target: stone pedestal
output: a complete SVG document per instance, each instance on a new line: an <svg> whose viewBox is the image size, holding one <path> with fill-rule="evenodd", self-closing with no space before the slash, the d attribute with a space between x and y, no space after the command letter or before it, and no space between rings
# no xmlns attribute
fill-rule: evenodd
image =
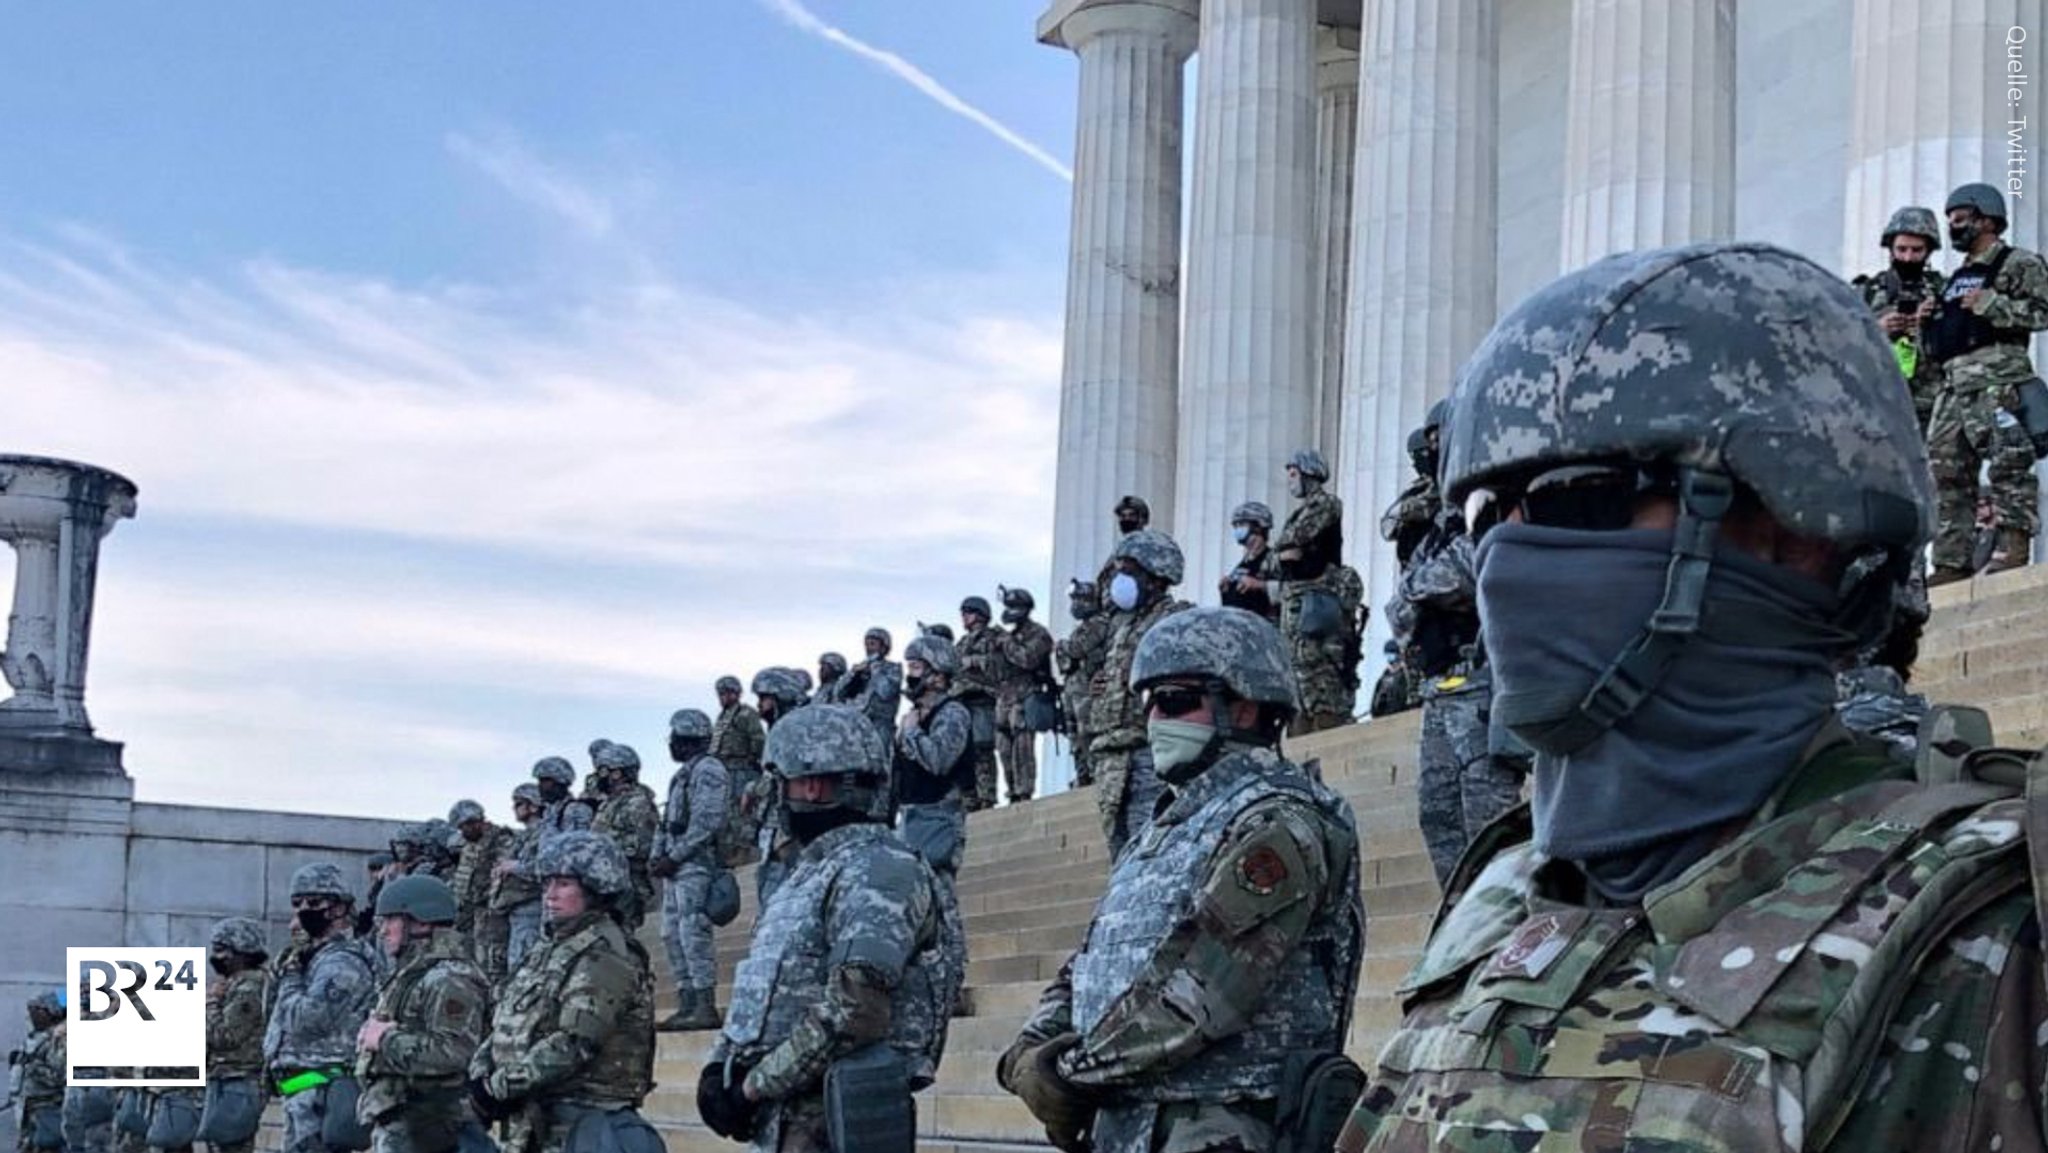
<svg viewBox="0 0 2048 1153"><path fill-rule="evenodd" d="M1568 272L1614 252L1730 236L1734 219L1735 36L1733 0L1680 0L1651 4L1630 0L1574 0L1572 18L1561 267Z"/></svg>
<svg viewBox="0 0 2048 1153"><path fill-rule="evenodd" d="M1330 457L1332 469L1341 468L1344 444L1341 427L1346 306L1351 270L1353 197L1357 136L1359 81L1359 43L1357 27L1321 27L1318 31L1317 95L1317 175L1315 203L1317 277L1316 358L1317 420L1314 439Z"/></svg>
<svg viewBox="0 0 2048 1153"><path fill-rule="evenodd" d="M1070 625L1064 586L1071 577L1093 578L1117 538L1110 508L1126 492L1144 497L1154 510L1154 526L1171 531L1173 523L1180 328L1180 265L1184 68L1197 36L1196 0L1061 0L1039 23L1039 39L1075 51L1081 67L1055 507L1054 559L1049 587L1052 627L1063 634Z"/></svg>

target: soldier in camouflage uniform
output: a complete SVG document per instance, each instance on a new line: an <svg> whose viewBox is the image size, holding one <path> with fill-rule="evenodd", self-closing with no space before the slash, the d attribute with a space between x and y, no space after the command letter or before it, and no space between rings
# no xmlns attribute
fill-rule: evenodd
<svg viewBox="0 0 2048 1153"><path fill-rule="evenodd" d="M490 1016L490 984L483 970L471 959L469 943L454 927L459 907L453 890L436 878L415 875L386 887L376 909L378 942L394 970L380 988L375 1008L358 1032L355 1074L362 1087L357 1117L373 1127L373 1153L452 1153L467 1131L473 1143L485 1137L470 1114L465 1084L468 1065L487 1033Z"/></svg>
<svg viewBox="0 0 2048 1153"><path fill-rule="evenodd" d="M2038 525L2038 486L2033 471L2035 451L2022 421L2019 385L2035 375L2028 350L2031 334L2048 328L2048 260L2004 241L2007 220L2004 197L1988 184L1967 184L1956 189L1947 202L1951 241L1965 259L1944 288L1942 309L1925 332L1928 351L1941 366L1942 386L1927 433L1938 504L1931 587L1970 576L1980 466L1988 466L1990 495L1997 523L1997 545L1985 573L2025 566Z"/></svg>
<svg viewBox="0 0 2048 1153"><path fill-rule="evenodd" d="M1103 607L1099 590L1094 583L1077 579L1070 582L1070 613L1075 623L1072 633L1055 644L1054 659L1062 684L1061 699L1074 762L1073 787L1090 787L1095 781L1087 736L1092 705L1091 684L1103 661L1116 616Z"/></svg>
<svg viewBox="0 0 2048 1153"><path fill-rule="evenodd" d="M1133 494L1127 494L1119 499L1111 511L1117 526L1119 544L1131 535L1149 527L1150 515L1149 504L1144 499ZM1096 585L1105 597L1117 570L1117 554L1114 546L1111 555L1105 561L1097 574Z"/></svg>
<svg viewBox="0 0 2048 1153"><path fill-rule="evenodd" d="M1437 488L1437 475L1440 456L1440 430L1447 403L1440 400L1431 407L1423 424L1408 435L1407 449L1415 475L1409 484L1383 514L1379 526L1382 539L1394 544L1397 565L1405 570L1416 550L1435 528L1441 509L1441 500Z"/></svg>
<svg viewBox="0 0 2048 1153"><path fill-rule="evenodd" d="M659 805L651 789L639 781L640 762L636 751L627 745L611 743L598 754L599 791L604 798L593 820L592 829L611 838L625 856L632 882L630 893L614 910L630 933L644 922L648 910L656 908L654 883L648 869L660 821Z"/></svg>
<svg viewBox="0 0 2048 1153"><path fill-rule="evenodd" d="M489 822L480 803L465 799L452 806L448 819L461 838L461 848L451 888L457 895L459 911L455 929L470 940L474 958L490 974L493 956L501 971L510 927L504 917L492 909L490 899L496 864L507 857L515 838L512 832Z"/></svg>
<svg viewBox="0 0 2048 1153"><path fill-rule="evenodd" d="M11 1078L16 1113L17 1149L25 1151L63 1150L62 1117L67 1075L65 1006L55 993L41 993L26 1003L30 1032L21 1050L10 1058L15 1065Z"/></svg>
<svg viewBox="0 0 2048 1153"><path fill-rule="evenodd" d="M974 786L965 799L969 812L995 806L997 795L998 693L1007 668L1000 653L1001 631L991 627L992 609L985 597L969 596L959 605L964 630L955 645L961 666L953 688L973 717Z"/></svg>
<svg viewBox="0 0 2048 1153"><path fill-rule="evenodd" d="M1005 628L998 631L997 653L1000 660L996 727L997 751L1006 785L1007 799L1012 803L1031 800L1036 793L1037 775L1036 747L1038 734L1028 726L1025 714L1026 701L1036 690L1053 687L1051 659L1055 641L1049 631L1030 617L1036 601L1026 589L1006 589L1001 592L1004 608L1001 619Z"/></svg>
<svg viewBox="0 0 2048 1153"><path fill-rule="evenodd" d="M849 667L845 657L840 653L829 651L819 656L817 677L818 687L812 703L827 704L840 703Z"/></svg>
<svg viewBox="0 0 2048 1153"><path fill-rule="evenodd" d="M725 676L717 680L714 690L721 709L714 723L710 754L726 766L730 779L729 803L732 809L724 849L726 866L737 869L755 860L758 852L756 843L764 816L759 807L760 760L766 732L762 717L756 709L740 700L743 688L737 677Z"/></svg>
<svg viewBox="0 0 2048 1153"><path fill-rule="evenodd" d="M570 1137L580 1121L638 1130L658 1148L659 1140L638 1116L637 1108L651 1090L655 1046L653 980L646 951L622 929L609 907L629 893L631 882L623 855L608 837L581 830L553 838L542 847L539 870L546 883L544 937L495 1002L488 1038L470 1062L470 1096L480 1115L489 1120L510 1120L505 1153L591 1153L598 1145L572 1146Z"/></svg>
<svg viewBox="0 0 2048 1153"><path fill-rule="evenodd" d="M540 824L542 840L568 832L588 830L594 820L596 807L588 801L571 793L576 782L573 767L564 757L550 756L537 761L532 770L533 780L542 797L544 808Z"/></svg>
<svg viewBox="0 0 2048 1153"><path fill-rule="evenodd" d="M71 1072L72 1082L66 1086L63 1097L61 1135L67 1153L112 1153L114 1147L113 1116L117 1090L90 1082L106 1079L106 1069L81 1065Z"/></svg>
<svg viewBox="0 0 2048 1153"><path fill-rule="evenodd" d="M747 807L758 816L757 846L761 861L757 874L757 898L761 907L765 907L769 896L787 873L798 847L788 835L776 811L781 802L780 784L764 771L756 779L755 794ZM769 728L802 707L803 688L793 669L771 666L756 673L750 687L755 694L762 723Z"/></svg>
<svg viewBox="0 0 2048 1153"><path fill-rule="evenodd" d="M1237 506L1230 515L1233 537L1243 550L1238 564L1219 581L1220 603L1227 607L1245 609L1278 626L1281 611L1260 575L1267 563L1274 520L1270 507L1259 501L1247 501Z"/></svg>
<svg viewBox="0 0 2048 1153"><path fill-rule="evenodd" d="M821 707L795 714L771 732L766 754L785 790L782 818L803 848L793 873L760 915L746 960L738 968L729 1019L703 1070L697 1093L700 1116L713 1131L768 1153L830 1153L825 1075L837 1061L869 1055L893 1055L898 1071L897 1093L930 1085L941 1058L959 975L947 972L942 957L943 928L932 871L887 828L891 789L887 759L865 715L851 708ZM890 1103L905 1123L902 1133L862 1133L877 1148L908 1147L909 1100ZM915 663L917 647L932 638L919 638L905 656Z"/></svg>
<svg viewBox="0 0 2048 1153"><path fill-rule="evenodd" d="M535 783L523 783L513 791L512 802L514 816L521 826L491 870L490 908L493 916L502 918L507 926L504 951L485 950L479 960L495 986L517 967L541 931L540 885L530 866L537 856L544 803Z"/></svg>
<svg viewBox="0 0 2048 1153"><path fill-rule="evenodd" d="M938 880L939 915L945 928L942 945L944 969L959 983L968 962L964 929L956 897L957 876L965 851L966 827L963 800L973 785L974 753L971 738L972 717L954 685L961 663L953 644L928 633L913 640L906 650L906 689L912 705L900 724L892 768L898 825L903 841L931 867Z"/></svg>
<svg viewBox="0 0 2048 1153"><path fill-rule="evenodd" d="M278 964L272 1010L267 1022L263 1050L267 1074L284 1098L285 1130L283 1153L327 1153L322 1131L331 1078L346 1075L354 1061L356 1033L371 1010L384 969L381 958L366 941L353 936L352 896L338 867L326 862L304 865L293 874L289 897L305 941L289 948ZM387 891L403 877L386 884Z"/></svg>
<svg viewBox="0 0 2048 1153"><path fill-rule="evenodd" d="M1342 501L1324 488L1330 471L1318 449L1297 450L1287 467L1289 491L1299 502L1280 529L1257 580L1244 581L1247 591L1267 591L1272 582L1280 582L1281 628L1293 651L1302 705L1289 734L1298 736L1351 722L1356 703L1356 603L1363 589L1351 587L1342 564ZM1336 612L1314 610L1326 600Z"/></svg>
<svg viewBox="0 0 2048 1153"><path fill-rule="evenodd" d="M260 1114L267 1091L262 1082L269 979L265 965L269 952L263 927L253 920L237 917L216 922L209 935L209 963L218 978L208 982L206 1016L208 1092L224 1099L232 1097L245 1105L252 1122ZM218 1153L249 1153L254 1143L254 1129L246 1141L209 1144Z"/></svg>
<svg viewBox="0 0 2048 1153"><path fill-rule="evenodd" d="M1940 227L1931 209L1911 205L1894 211L1880 239L1890 265L1880 273L1857 276L1853 282L1878 320L1881 329L1891 342L1896 362L1908 384L1922 432L1926 433L1942 380L1932 357L1925 355L1923 328L1934 316L1944 297L1945 279L1939 270L1929 266L1933 253L1940 249Z"/></svg>
<svg viewBox="0 0 2048 1153"><path fill-rule="evenodd" d="M712 738L712 721L698 709L682 709L670 718L669 753L678 766L668 785L666 809L654 843L651 871L666 882L662 905L661 932L678 993L679 1008L658 1027L663 1030L716 1029L722 1022L716 1000L717 970L712 923L705 910L712 882L725 867L720 858L720 845L730 814L730 778L723 764L707 752Z"/></svg>
<svg viewBox="0 0 2048 1153"><path fill-rule="evenodd" d="M1114 557L1117 570L1109 585L1109 598L1117 611L1101 665L1091 679L1091 701L1087 736L1094 778L1098 783L1097 806L1112 857L1119 855L1151 819L1158 789L1146 733L1146 724L1138 693L1130 687L1130 670L1143 635L1161 619L1190 607L1170 594L1185 572L1183 554L1169 535L1145 528L1123 538Z"/></svg>
<svg viewBox="0 0 2048 1153"><path fill-rule="evenodd" d="M1927 1151L2040 1146L2048 1000L2025 830L2033 821L2013 773L1945 784L1831 724L1835 663L1883 634L1895 589L1929 539L1930 473L1890 347L1855 291L1809 260L1765 243L1709 243L1611 256L1537 291L1500 321L1464 369L1445 431L1445 500L1474 512L1480 597L1500 723L1534 749L1533 806L1494 825L1459 867L1420 959L1399 989L1405 1013L1336 1148L1346 1153L1452 1149Z"/></svg>
<svg viewBox="0 0 2048 1153"><path fill-rule="evenodd" d="M892 634L878 626L866 630L863 642L866 660L849 671L839 702L860 707L875 726L885 748L893 746L896 716L899 710L902 674L901 666L887 658L893 646Z"/></svg>
<svg viewBox="0 0 2048 1153"><path fill-rule="evenodd" d="M1295 1091L1303 1058L1338 1058L1344 1044L1362 956L1364 913L1359 896L1359 839L1349 804L1278 754L1281 732L1297 706L1290 656L1276 628L1254 614L1236 608L1200 607L1166 618L1144 636L1131 669L1131 687L1145 693L1153 760L1166 787L1159 815L1132 850L1117 860L1082 946L1066 963L997 1067L1000 1084L1023 1099L1059 1149L1080 1153L1317 1148L1312 1136L1281 1116L1280 1100Z"/></svg>

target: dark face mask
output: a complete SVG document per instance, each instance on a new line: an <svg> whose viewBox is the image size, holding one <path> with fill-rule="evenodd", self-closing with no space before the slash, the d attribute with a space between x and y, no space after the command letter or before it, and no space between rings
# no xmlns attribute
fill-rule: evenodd
<svg viewBox="0 0 2048 1153"><path fill-rule="evenodd" d="M1439 462L1435 449L1423 449L1411 453L1411 463L1417 474L1424 477L1435 478L1439 471Z"/></svg>
<svg viewBox="0 0 2048 1153"><path fill-rule="evenodd" d="M1966 224L1950 226L1948 235L1951 245L1959 251L1967 253L1974 245L1976 239L1981 235L1982 227L1980 223L1974 221Z"/></svg>
<svg viewBox="0 0 2048 1153"><path fill-rule="evenodd" d="M1895 259L1891 261L1891 269L1904 281L1917 281L1923 278L1925 269L1925 261L1907 261Z"/></svg>
<svg viewBox="0 0 2048 1153"><path fill-rule="evenodd" d="M1120 532L1127 535L1140 530L1144 527L1144 522L1135 519L1119 518L1118 527Z"/></svg>
<svg viewBox="0 0 2048 1153"><path fill-rule="evenodd" d="M907 675L903 682L905 691L914 698L923 693L928 677L917 675Z"/></svg>
<svg viewBox="0 0 2048 1153"><path fill-rule="evenodd" d="M229 956L222 954L210 954L209 959L209 966L215 972L223 976L231 976L238 968Z"/></svg>
<svg viewBox="0 0 2048 1153"><path fill-rule="evenodd" d="M1028 610L1016 609L1006 609L1001 615L1003 623L1013 627L1027 619L1029 614Z"/></svg>
<svg viewBox="0 0 2048 1153"><path fill-rule="evenodd" d="M465 842L474 843L478 842L482 839L484 831L481 827L466 827L460 832Z"/></svg>
<svg viewBox="0 0 2048 1153"><path fill-rule="evenodd" d="M865 816L841 805L819 810L804 810L785 805L784 814L788 832L801 843L807 844L836 829L866 820Z"/></svg>
<svg viewBox="0 0 2048 1153"><path fill-rule="evenodd" d="M568 794L568 789L566 785L556 780L549 779L540 781L537 786L544 803L552 805L566 798Z"/></svg>
<svg viewBox="0 0 2048 1153"><path fill-rule="evenodd" d="M312 937L318 938L326 932L330 923L328 911L323 908L308 908L297 911L297 921L302 930Z"/></svg>

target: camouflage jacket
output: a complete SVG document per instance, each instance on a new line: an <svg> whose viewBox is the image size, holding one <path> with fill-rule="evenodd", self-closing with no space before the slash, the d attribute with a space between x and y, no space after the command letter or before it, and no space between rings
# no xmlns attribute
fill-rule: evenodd
<svg viewBox="0 0 2048 1153"><path fill-rule="evenodd" d="M1342 548L1342 501L1324 486L1304 497L1291 511L1277 535L1273 538L1263 566L1262 578L1286 582L1280 594L1283 599L1321 580L1328 568L1339 562Z"/></svg>
<svg viewBox="0 0 2048 1153"><path fill-rule="evenodd" d="M1349 805L1269 749L1240 747L1164 799L1159 816L1117 861L1081 948L1068 960L1024 1027L1022 1040L1035 1044L1072 1030L1081 1044L1061 1060L1061 1074L1104 1102L1273 1100L1280 1095L1291 1055L1342 1051L1362 956L1365 914L1359 896L1359 838Z"/></svg>
<svg viewBox="0 0 2048 1153"><path fill-rule="evenodd" d="M18 1070L20 1103L25 1106L60 1105L64 1096L68 1074L67 1059L66 1023L60 1022L47 1029L31 1033L23 1045Z"/></svg>
<svg viewBox="0 0 2048 1153"><path fill-rule="evenodd" d="M1577 870L1545 860L1527 843L1527 812L1493 827L1460 866L1421 959L1399 989L1408 1015L1383 1052L1338 1148L1341 1152L1563 1148L1599 1153L1628 1149L1914 1151L2041 1147L2048 1008L2023 828L2026 802L2005 789L1976 784L1922 785L1885 749L1833 730L1739 834L1635 908L1591 907L1577 899Z"/></svg>
<svg viewBox="0 0 2048 1153"><path fill-rule="evenodd" d="M1929 707L1926 697L1908 691L1904 679L1892 668L1874 664L1864 664L1837 674L1837 717L1848 730L1884 741L1904 759L1910 761L1917 754L1919 726Z"/></svg>
<svg viewBox="0 0 2048 1153"><path fill-rule="evenodd" d="M844 680L847 686L842 697L844 703L860 707L881 732L887 733L893 728L899 708L902 685L902 669L900 664L883 657L870 659L852 667Z"/></svg>
<svg viewBox="0 0 2048 1153"><path fill-rule="evenodd" d="M676 769L668 785L667 807L654 842L654 857L670 859L678 864L715 864L720 838L725 832L731 811L729 774L718 758L701 754Z"/></svg>
<svg viewBox="0 0 2048 1153"><path fill-rule="evenodd" d="M653 849L660 820L658 804L652 790L642 783L635 782L616 794L606 798L593 819L592 831L606 835L618 846L636 876L644 873Z"/></svg>
<svg viewBox="0 0 2048 1153"><path fill-rule="evenodd" d="M519 869L496 877L490 883L490 907L496 911L503 912L540 900L541 888L539 881L531 876L533 862L537 854L540 838L540 823L536 821L531 825L512 832L500 860L514 863Z"/></svg>
<svg viewBox="0 0 2048 1153"><path fill-rule="evenodd" d="M1154 623L1168 615L1191 607L1187 602L1162 597L1132 612L1115 614L1115 624L1101 666L1091 681L1089 722L1087 732L1091 752L1127 752L1145 746L1148 739L1140 694L1130 689L1130 675L1139 641Z"/></svg>
<svg viewBox="0 0 2048 1153"><path fill-rule="evenodd" d="M1378 526L1383 539L1396 545L1397 560L1405 566L1414 548L1436 522L1442 502L1433 477L1416 476L1382 515Z"/></svg>
<svg viewBox="0 0 2048 1153"><path fill-rule="evenodd" d="M209 1076L235 1076L259 1074L262 1070L269 978L265 970L257 968L242 971L209 984L206 1014L207 1067Z"/></svg>
<svg viewBox="0 0 2048 1153"><path fill-rule="evenodd" d="M996 648L1001 662L997 686L998 700L1005 705L1014 705L1050 678L1050 659L1054 646L1054 638L1043 625L1028 619L999 634Z"/></svg>
<svg viewBox="0 0 2048 1153"><path fill-rule="evenodd" d="M2048 329L2048 263L2037 253L2014 247L1976 304L1966 312L1997 328L2030 332ZM2035 375L2027 343L1995 341L1945 361L1941 366L1947 386L1961 390L2016 383ZM1973 266L1993 263L2007 246L2002 243L1966 260L1951 276L1944 290L1950 308L1963 308L1960 297L1971 287Z"/></svg>
<svg viewBox="0 0 2048 1153"><path fill-rule="evenodd" d="M1893 312L1912 314L1917 311L1919 301L1931 300L1939 304L1945 293L1946 279L1938 269L1928 266L1918 284L1909 284L1893 269L1857 277L1853 282L1874 314L1881 316ZM1901 372L1905 374L1909 363L1914 370L1907 376L1918 406L1925 397L1931 404L1930 389L1939 383L1939 372L1931 357L1923 355L1924 341L1922 332L1916 327L1897 337L1890 338L1895 346L1904 343L1910 350L1900 361Z"/></svg>
<svg viewBox="0 0 2048 1153"><path fill-rule="evenodd" d="M638 1105L651 1089L654 1052L654 987L645 952L607 912L593 910L569 922L548 922L529 956L509 979L492 1013L490 1036L471 1061L470 1076L485 1080L492 1094L502 1100L540 1106L557 1101L590 1106Z"/></svg>
<svg viewBox="0 0 2048 1153"><path fill-rule="evenodd" d="M518 837L510 830L487 822L483 835L477 841L464 843L451 886L457 898L459 911L456 927L464 933L472 931L478 910L492 908L493 872L497 863L508 858L512 852Z"/></svg>
<svg viewBox="0 0 2048 1153"><path fill-rule="evenodd" d="M731 771L758 769L765 745L766 731L757 709L743 703L737 703L730 708L723 709L715 721L709 751Z"/></svg>
<svg viewBox="0 0 2048 1153"><path fill-rule="evenodd" d="M897 757L893 776L896 797L901 804L927 804L941 802L953 794L971 791L973 784L971 765L971 714L956 692L927 691L915 704L915 710L906 716L896 735L901 756Z"/></svg>
<svg viewBox="0 0 2048 1153"><path fill-rule="evenodd" d="M1103 610L1077 622L1068 637L1057 642L1054 649L1055 665L1065 685L1085 693L1090 679L1099 670L1119 614Z"/></svg>
<svg viewBox="0 0 2048 1153"><path fill-rule="evenodd" d="M1000 629L992 624L974 630L963 632L955 643L961 666L960 672L954 677L954 687L962 696L994 698L1007 669L1000 650L1003 635Z"/></svg>
<svg viewBox="0 0 2048 1153"><path fill-rule="evenodd" d="M470 958L467 940L453 929L439 928L422 944L415 944L380 990L371 1018L394 1023L376 1049L359 1052L355 1075L366 1084L364 1114L375 1117L409 1104L423 1090L446 1089L460 1084L489 1029L491 988L488 977Z"/></svg>
<svg viewBox="0 0 2048 1153"><path fill-rule="evenodd" d="M367 940L347 936L321 942L308 953L290 954L276 976L274 1006L266 1026L264 1054L266 1064L273 1072L346 1067L353 1063L356 1034L372 1008L384 965Z"/></svg>

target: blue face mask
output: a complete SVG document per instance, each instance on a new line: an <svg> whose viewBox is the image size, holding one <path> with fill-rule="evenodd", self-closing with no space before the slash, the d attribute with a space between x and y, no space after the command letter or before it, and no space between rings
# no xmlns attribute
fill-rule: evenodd
<svg viewBox="0 0 2048 1153"><path fill-rule="evenodd" d="M1247 542L1251 534L1250 526L1241 524L1233 526L1233 537L1236 543L1242 544Z"/></svg>
<svg viewBox="0 0 2048 1153"><path fill-rule="evenodd" d="M1130 574L1119 572L1113 578L1110 585L1110 599L1117 608L1126 612L1134 610L1139 603L1141 590L1136 578Z"/></svg>

